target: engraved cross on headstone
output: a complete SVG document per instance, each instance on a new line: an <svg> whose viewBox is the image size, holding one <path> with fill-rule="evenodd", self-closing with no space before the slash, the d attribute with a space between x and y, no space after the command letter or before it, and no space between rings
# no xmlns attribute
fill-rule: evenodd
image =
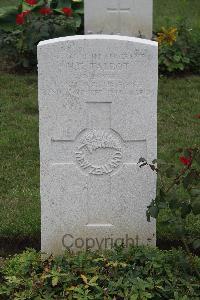
<svg viewBox="0 0 200 300"><path fill-rule="evenodd" d="M107 17L111 18L111 20L115 26L115 27L119 34L121 33L122 26L123 20L126 20L127 16L127 14L130 14L131 6L130 0L122 0L124 1L118 0L111 0L113 1L108 1L109 3L107 9L107 13L110 15Z"/></svg>
<svg viewBox="0 0 200 300"><path fill-rule="evenodd" d="M76 168L79 168L80 172L85 176L87 182L84 188L87 190L87 224L84 225L88 227L113 227L115 224L110 223L110 207L114 207L116 199L111 199L112 181L112 177L118 174L123 167L130 166L134 166L135 167L140 157L145 156L146 158L146 140L142 136L140 140L128 140L124 141L121 137L120 134L115 132L112 128L111 108L112 104L111 102L86 102L86 111L88 112L87 121L87 128L77 135L76 140L58 139L52 139L52 145L55 149L54 157L57 157L57 162L54 162L53 165L63 165ZM60 147L65 147L66 153L65 159L59 160L59 153L63 153L63 149L59 151Z"/></svg>

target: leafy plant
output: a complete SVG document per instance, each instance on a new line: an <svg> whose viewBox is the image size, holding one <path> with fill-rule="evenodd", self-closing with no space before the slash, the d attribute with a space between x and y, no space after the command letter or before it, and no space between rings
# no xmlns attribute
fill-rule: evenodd
<svg viewBox="0 0 200 300"><path fill-rule="evenodd" d="M169 73L175 73L183 71L189 67L190 60L188 56L180 49L175 47L171 47L170 45L164 45L166 46L161 46L159 52L159 67L160 71L162 74Z"/></svg>
<svg viewBox="0 0 200 300"><path fill-rule="evenodd" d="M192 262L192 257L190 253L189 245L193 246L194 249L200 248L200 238L192 238L188 235L186 227L186 222L189 215L200 215L200 148L190 148L185 150L179 149L182 153L179 158L180 161L183 167L178 169L175 165L166 163L162 161L158 161L160 168L157 167L157 160L149 164L143 157L139 161L140 167L149 166L152 170L158 174L160 181L160 186L155 200L153 199L147 210L147 219L149 222L151 217L157 219L161 210L168 210L168 218L164 221L162 225L165 226L173 225L178 239L182 240L184 246ZM199 276L200 275L196 269Z"/></svg>
<svg viewBox="0 0 200 300"><path fill-rule="evenodd" d="M182 251L161 251L155 248L141 247L126 249L122 247L118 247L113 251L101 252L89 252L74 254L70 253L57 257L51 256L47 259L42 260L39 253L33 250L28 250L5 261L0 270L1 281L0 292L1 299L62 299L82 299L109 300L113 299L120 300L170 299L175 300L197 300L199 295L199 287L197 278L191 269L190 263L185 255ZM196 256L194 260L196 268L200 268L200 260Z"/></svg>
<svg viewBox="0 0 200 300"><path fill-rule="evenodd" d="M83 9L83 2L79 0L75 2L70 0L55 0L51 1L37 0L22 0L19 5L18 12L15 16L15 26L12 30L2 29L0 33L0 52L6 61L12 61L16 67L22 67L31 69L37 65L37 45L40 41L52 38L75 34L81 29ZM13 14L16 10L11 9L3 15L0 16L0 23L8 21L13 19Z"/></svg>
<svg viewBox="0 0 200 300"><path fill-rule="evenodd" d="M80 27L81 17L84 13L83 6L83 0L20 0L18 6L9 6L1 8L0 9L0 24L3 29L4 24L9 24L14 26L16 22L16 16L20 14L22 18L24 14L24 16L28 13L37 13L42 11L40 10L46 8L46 14L53 13L60 14L64 14L68 16L72 15L76 18L79 25ZM63 8L68 8L68 10L63 10Z"/></svg>
<svg viewBox="0 0 200 300"><path fill-rule="evenodd" d="M69 20L64 16L60 15L56 16L45 16L29 15L27 20L25 24L22 28L9 33L5 31L0 35L0 41L1 53L5 58L10 59L14 62L16 67L32 68L36 66L37 62L37 44L41 41L46 39L53 38L67 35L65 34L72 35L76 32L76 25L74 20Z"/></svg>
<svg viewBox="0 0 200 300"><path fill-rule="evenodd" d="M181 22L177 27L167 29L163 27L156 35L156 39L159 44L159 69L161 74L176 74L182 72L190 72L199 73L200 68L199 53L199 47L198 45L200 41L200 36L192 32L192 30L187 28L186 22Z"/></svg>

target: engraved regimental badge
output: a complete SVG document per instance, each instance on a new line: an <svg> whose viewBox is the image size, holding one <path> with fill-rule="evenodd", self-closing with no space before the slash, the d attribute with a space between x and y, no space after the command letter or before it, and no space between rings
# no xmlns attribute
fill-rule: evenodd
<svg viewBox="0 0 200 300"><path fill-rule="evenodd" d="M118 134L111 129L103 130L92 129L94 130L86 130L80 135L75 154L77 164L82 170L88 174L95 175L106 175L111 174L118 170L118 168L122 165L123 155L122 151L123 147L123 142Z"/></svg>

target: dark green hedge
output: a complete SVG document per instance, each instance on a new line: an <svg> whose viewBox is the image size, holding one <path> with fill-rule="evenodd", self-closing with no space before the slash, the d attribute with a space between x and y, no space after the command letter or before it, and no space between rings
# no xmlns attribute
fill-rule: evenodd
<svg viewBox="0 0 200 300"><path fill-rule="evenodd" d="M194 262L195 266L190 264L189 260L182 251L161 251L155 248L139 247L127 249L119 248L112 252L98 253L92 252L80 253L76 255L68 253L62 256L55 258L51 256L46 260L41 260L40 254L33 250L28 250L3 262L0 273L0 299L49 299L96 299L103 300L112 299L119 300L123 299L138 300L153 299L190 300L199 299L200 294L198 278L194 271L194 267L200 270L200 259L194 256Z"/></svg>

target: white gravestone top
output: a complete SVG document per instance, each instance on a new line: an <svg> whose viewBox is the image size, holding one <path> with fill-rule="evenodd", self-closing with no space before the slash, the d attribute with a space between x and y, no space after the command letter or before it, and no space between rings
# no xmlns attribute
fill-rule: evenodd
<svg viewBox="0 0 200 300"><path fill-rule="evenodd" d="M146 218L146 207L155 196L156 188L156 178L152 171L145 167L140 169L137 163L140 157L144 157L151 161L156 158L157 138L156 124L157 90L157 43L141 39L115 36L95 35L62 38L41 42L38 47L40 131L41 175L42 229L42 252L59 254L67 248L74 250L83 250L89 247L93 249L100 249L111 248L116 242L146 244L155 244L155 222L147 223Z"/></svg>
<svg viewBox="0 0 200 300"><path fill-rule="evenodd" d="M100 34L117 34L129 36L135 36L137 37L142 36L151 39L152 37L152 30L153 8L153 0L84 0L84 6L85 28L85 34L97 33Z"/></svg>

